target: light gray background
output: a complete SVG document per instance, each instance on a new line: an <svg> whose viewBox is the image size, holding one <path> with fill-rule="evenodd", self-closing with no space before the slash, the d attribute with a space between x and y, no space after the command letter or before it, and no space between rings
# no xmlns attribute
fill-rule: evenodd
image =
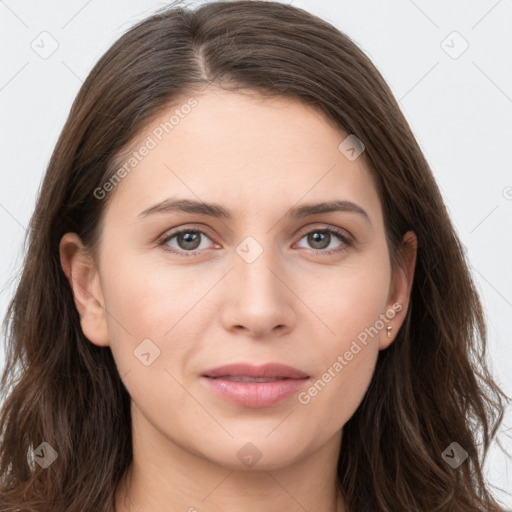
<svg viewBox="0 0 512 512"><path fill-rule="evenodd" d="M303 8L329 21L351 37L376 65L392 89L433 170L455 225L472 261L472 270L485 306L489 330L489 356L497 379L508 394L512 395L512 275L511 271L512 187L512 0L451 1L441 0L359 0L293 0L293 5ZM166 2L147 1L53 0L0 0L0 134L1 148L0 181L0 315L4 317L7 304L13 293L23 254L22 241L45 169L79 87L97 60L123 32ZM512 494L512 460L496 447L489 454L487 475L491 483ZM499 435L502 444L512 451L510 438L512 421L509 413ZM496 491L501 500L512 510L512 496ZM52 55L45 55L53 46L59 45ZM0 348L0 367L4 360Z"/></svg>

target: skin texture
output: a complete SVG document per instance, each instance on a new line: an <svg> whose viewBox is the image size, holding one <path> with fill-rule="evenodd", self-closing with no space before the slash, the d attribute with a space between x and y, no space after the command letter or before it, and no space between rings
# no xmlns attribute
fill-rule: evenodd
<svg viewBox="0 0 512 512"><path fill-rule="evenodd" d="M336 467L343 426L356 410L370 384L378 354L392 343L407 313L416 257L416 238L411 231L404 238L402 250L407 262L406 271L391 272L380 201L374 183L361 157L351 161L337 148L347 135L332 125L321 113L297 101L283 98L266 99L210 88L195 96L198 103L115 188L103 220L101 244L94 261L76 234L66 233L60 244L62 266L72 287L84 334L93 344L111 348L121 377L131 397L134 458L128 485L118 486L116 512L132 510L159 512L171 510L210 511L345 510L336 490ZM199 377L207 369L238 361L257 365L275 361L298 368L310 376L305 392L331 368L331 380L306 403L299 402L297 393L273 407L253 408L236 405L210 392ZM140 217L138 213L170 197L219 203L233 213L231 221L194 213L162 212ZM367 211L371 225L359 214L348 212L323 213L299 219L284 218L290 208L307 203L341 199L352 201ZM396 313L386 324L393 327L390 338L382 327L339 371L332 371L333 364L351 348L355 339L390 309ZM205 232L191 250L178 236L163 245L157 244L176 227ZM355 239L349 247L334 234L322 244L306 234L330 227L339 227ZM133 353L145 338L161 350L159 356L147 367ZM236 250L249 235L263 251L250 264ZM248 466L236 454L250 441L262 455L255 465ZM163 120L168 120L174 109L169 109L140 135L140 142ZM335 254L324 254L330 249L344 248ZM184 255L164 251L165 246ZM257 245L248 246L253 255ZM186 251L199 253L187 257Z"/></svg>

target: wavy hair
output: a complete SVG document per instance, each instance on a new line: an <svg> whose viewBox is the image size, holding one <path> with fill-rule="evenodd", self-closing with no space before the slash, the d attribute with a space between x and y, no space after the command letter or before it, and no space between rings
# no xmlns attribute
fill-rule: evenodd
<svg viewBox="0 0 512 512"><path fill-rule="evenodd" d="M133 458L129 398L109 347L97 347L84 337L70 287L59 262L59 241L66 232L76 232L90 249L98 246L102 216L110 198L99 201L93 191L112 178L123 154L138 134L168 106L211 84L233 91L247 89L266 97L295 98L322 111L333 124L361 140L366 148L362 156L374 177L383 210L388 252L394 269L401 265L396 253L405 231L414 230L418 240L416 269L407 316L392 345L379 353L375 374L360 406L344 426L337 476L348 509L355 512L504 511L488 488L482 471L485 455L503 418L506 396L491 375L486 364L486 326L483 310L462 245L453 226L432 173L395 98L376 67L349 37L327 22L299 8L277 2L244 1L211 2L194 8L172 4L135 25L119 38L94 66L76 97L48 165L28 231L22 272L4 322L6 365L1 381L3 398L0 420L0 508L7 511L112 512L115 502L115 490ZM44 470L29 456L44 440L58 451L58 459ZM469 458L455 470L441 456L454 440L466 450Z"/></svg>

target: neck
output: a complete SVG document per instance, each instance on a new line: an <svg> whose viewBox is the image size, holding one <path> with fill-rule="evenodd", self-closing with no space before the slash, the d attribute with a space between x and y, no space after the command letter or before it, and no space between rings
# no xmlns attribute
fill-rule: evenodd
<svg viewBox="0 0 512 512"><path fill-rule="evenodd" d="M327 512L346 512L339 490L337 475L337 465L343 431L337 431L320 445L314 442L299 444L296 454L280 450L285 438L278 443L275 437L264 446L265 437L260 445L261 452L257 462L249 467L232 455L240 451L240 440L229 443L221 450L214 446L209 457L180 439L171 438L153 425L137 407L132 404L132 428L133 460L116 491L116 512L167 512L171 510L191 512L259 512L263 510L286 510L290 512L303 512L307 510L321 510ZM232 449L231 457L224 455ZM277 430L273 435L280 435Z"/></svg>
<svg viewBox="0 0 512 512"><path fill-rule="evenodd" d="M161 446L161 440L151 447L155 439L134 439L134 459L116 492L116 512L167 512L172 509L190 512L258 512L262 510L286 510L290 512L303 512L307 510L321 510L327 512L346 512L338 487L336 467L342 433L338 433L312 454L286 466L239 469L225 467L195 455L166 439L165 449L154 450L155 445Z"/></svg>

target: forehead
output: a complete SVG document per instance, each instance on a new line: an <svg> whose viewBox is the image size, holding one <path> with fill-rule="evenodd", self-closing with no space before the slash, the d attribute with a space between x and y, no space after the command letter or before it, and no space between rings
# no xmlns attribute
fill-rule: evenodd
<svg viewBox="0 0 512 512"><path fill-rule="evenodd" d="M236 216L244 210L252 214L263 209L288 208L300 202L312 202L318 200L350 200L359 204L376 219L380 216L379 198L370 173L362 157L351 161L339 147L349 134L335 126L322 112L295 99L281 97L261 98L254 93L225 91L217 88L209 88L204 92L185 97L164 110L140 132L120 161L126 172L115 188L111 206L130 216L135 208L140 212L155 202L164 200L170 195L223 204Z"/></svg>

